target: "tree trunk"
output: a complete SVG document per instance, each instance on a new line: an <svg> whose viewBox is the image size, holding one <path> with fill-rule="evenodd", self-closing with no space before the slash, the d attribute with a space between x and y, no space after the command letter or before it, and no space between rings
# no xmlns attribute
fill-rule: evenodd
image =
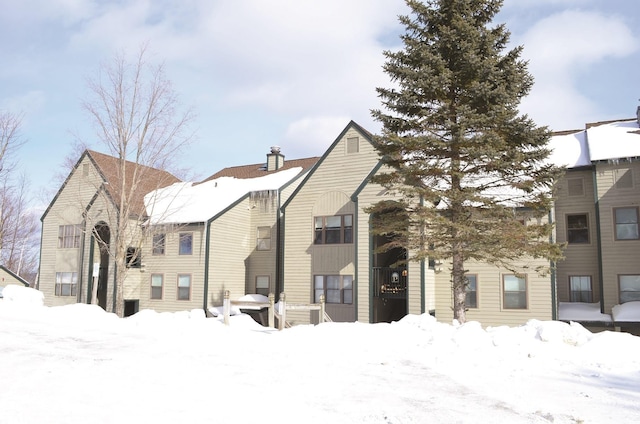
<svg viewBox="0 0 640 424"><path fill-rule="evenodd" d="M464 261L462 253L460 251L456 251L453 255L452 270L452 281L453 303L453 307L454 319L455 319L462 324L466 322L465 300L466 300L466 280L464 266Z"/></svg>

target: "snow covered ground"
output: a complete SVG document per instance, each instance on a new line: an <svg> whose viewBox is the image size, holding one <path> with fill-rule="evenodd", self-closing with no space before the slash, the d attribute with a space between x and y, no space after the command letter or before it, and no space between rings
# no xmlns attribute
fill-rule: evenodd
<svg viewBox="0 0 640 424"><path fill-rule="evenodd" d="M80 304L61 307L43 307L39 291L8 285L0 304L0 423L318 423L637 423L640 412L640 338L628 334L611 332L593 334L578 325L534 321L517 328L498 327L484 330L474 321L459 327L440 323L428 316L409 316L394 324L327 323L316 326L299 326L279 332L260 327L244 315L233 316L229 328L216 319L206 319L201 311L170 314L145 311L123 320L94 306Z"/></svg>

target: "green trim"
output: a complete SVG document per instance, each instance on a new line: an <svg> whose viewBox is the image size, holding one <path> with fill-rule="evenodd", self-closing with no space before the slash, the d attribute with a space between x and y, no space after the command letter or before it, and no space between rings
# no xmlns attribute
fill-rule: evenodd
<svg viewBox="0 0 640 424"><path fill-rule="evenodd" d="M557 320L558 318L557 288L556 263L554 262L550 262L551 295L552 297L552 320ZM549 211L548 216L549 223L553 225L553 216L551 211ZM549 239L549 243L554 243L553 234L550 234Z"/></svg>
<svg viewBox="0 0 640 424"><path fill-rule="evenodd" d="M40 284L42 261L42 252L44 227L44 222L41 221L41 228L40 241L41 239L39 254L38 271L36 285L36 289L40 290Z"/></svg>
<svg viewBox="0 0 640 424"><path fill-rule="evenodd" d="M369 242L369 279L369 322L372 323L374 322L374 300L373 293L374 295L373 272L374 254L373 249L374 241L373 239L371 218L369 221L369 230L368 234Z"/></svg>
<svg viewBox="0 0 640 424"><path fill-rule="evenodd" d="M369 143L373 145L373 139L371 134L352 120L349 123L338 136L331 145L309 171L301 183L287 200L282 207L283 211L296 196L305 184L322 164L348 131L353 128L361 134Z"/></svg>
<svg viewBox="0 0 640 424"><path fill-rule="evenodd" d="M420 279L421 301L421 314L424 314L426 311L426 291L425 282L426 284L425 276L426 268L424 259L421 259L420 264ZM409 312L409 308L407 304L407 309Z"/></svg>
<svg viewBox="0 0 640 424"><path fill-rule="evenodd" d="M276 271L280 273L279 278L276 279L276 287L275 300L279 302L279 297L280 293L284 292L285 270L284 264L285 260L285 235L284 231L285 225L285 214L282 210L281 224L282 228L281 239L279 249L281 246L281 253L279 263L280 269Z"/></svg>
<svg viewBox="0 0 640 424"><path fill-rule="evenodd" d="M87 304L91 304L92 299L93 285L93 266L95 250L95 241L93 231L90 237L91 242L89 252L89 262L88 273L87 296Z"/></svg>
<svg viewBox="0 0 640 424"><path fill-rule="evenodd" d="M354 305L355 321L358 322L358 287L359 283L358 266L358 242L359 238L358 225L358 200L357 197L354 201L355 205L355 209L353 226L354 238L354 275L356 283L353 287L354 295L353 301Z"/></svg>
<svg viewBox="0 0 640 424"><path fill-rule="evenodd" d="M424 314L426 311L426 290L425 283L426 285L425 275L426 269L425 264L425 260L421 258L420 265L420 278L421 300L421 314ZM421 195L420 200L420 207L424 206L424 199ZM407 256L409 253L407 251ZM435 280L434 283L435 286ZM406 309L409 310L409 308Z"/></svg>
<svg viewBox="0 0 640 424"><path fill-rule="evenodd" d="M86 230L87 224L87 216L89 211L99 196L101 190L103 190L103 184L96 192L88 203L83 212L82 230L83 236L81 241L81 245L79 249L78 274L78 278L77 303L82 303L82 297L83 273L84 260L85 248ZM90 277L88 281L91 281ZM91 303L88 300L87 303Z"/></svg>
<svg viewBox="0 0 640 424"><path fill-rule="evenodd" d="M204 285L203 289L204 293L203 300L203 309L205 313L205 316L207 316L208 306L208 288L209 272L210 250L211 239L210 234L211 234L210 230L213 219L213 218L207 220L205 227L205 249L204 272Z"/></svg>
<svg viewBox="0 0 640 424"><path fill-rule="evenodd" d="M599 271L598 275L599 281L600 306L600 310L604 315L604 293L603 282L604 278L603 271L602 248L601 237L601 228L600 213L598 192L597 183L597 178L596 167L594 166L592 173L593 178L594 192L594 200L596 224L597 249L598 265Z"/></svg>
<svg viewBox="0 0 640 424"><path fill-rule="evenodd" d="M383 165L382 161L378 161L378 163L373 168L362 182L356 189L352 195L351 196L352 201L357 198L365 187L369 184L371 179L379 170Z"/></svg>

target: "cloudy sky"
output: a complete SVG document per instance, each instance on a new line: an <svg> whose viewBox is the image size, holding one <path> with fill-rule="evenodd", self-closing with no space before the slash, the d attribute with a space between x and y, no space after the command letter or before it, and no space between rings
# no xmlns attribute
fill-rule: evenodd
<svg viewBox="0 0 640 424"><path fill-rule="evenodd" d="M226 166L262 162L271 145L280 145L287 159L321 155L351 119L375 133L380 126L370 118L369 109L380 107L374 87L390 85L388 77L381 70L384 49L400 49L398 15L408 12L402 0L51 0L0 0L0 109L24 114L22 134L28 143L19 152L22 170L31 178L34 194L48 186L70 152L76 135L97 150L105 150L97 144L80 101L87 97L86 79L95 75L100 65L118 51L135 52L146 41L156 61L165 63L167 75L185 106L192 107L197 115L192 128L198 138L181 158L183 166L203 178ZM640 98L640 6L631 0L507 0L497 20L506 23L512 34L512 43L522 45L536 83L531 95L522 102L521 111L555 130L582 128L586 122L633 117Z"/></svg>

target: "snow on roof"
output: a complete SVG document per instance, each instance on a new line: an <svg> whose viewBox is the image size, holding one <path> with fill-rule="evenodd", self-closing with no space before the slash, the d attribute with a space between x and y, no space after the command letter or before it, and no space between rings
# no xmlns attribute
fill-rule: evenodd
<svg viewBox="0 0 640 424"><path fill-rule="evenodd" d="M587 134L587 139L590 156L591 161L636 157L640 157L640 135L638 122L635 120L619 121L590 127L586 130Z"/></svg>
<svg viewBox="0 0 640 424"><path fill-rule="evenodd" d="M232 177L221 177L197 184L191 182L177 183L165 188L153 191L145 196L145 204L151 225L159 224L205 222L250 192L268 190L277 190L300 174L303 168L296 167L256 178L241 179Z"/></svg>
<svg viewBox="0 0 640 424"><path fill-rule="evenodd" d="M612 313L614 321L619 322L640 322L640 301L631 301L623 304L615 305L612 309Z"/></svg>
<svg viewBox="0 0 640 424"><path fill-rule="evenodd" d="M569 134L564 133L552 136L549 145L552 150L549 160L556 165L571 168L589 165L595 161L640 157L640 132L637 120L623 120L619 121L597 124L587 124L587 129L573 132Z"/></svg>
<svg viewBox="0 0 640 424"><path fill-rule="evenodd" d="M559 312L558 319L562 321L593 322L612 322L611 315L600 313L600 304L598 303L566 302L559 302Z"/></svg>
<svg viewBox="0 0 640 424"><path fill-rule="evenodd" d="M550 141L549 146L552 151L548 160L553 164L557 166L567 167L571 168L590 165L589 152L586 139L586 131L579 131L574 133L552 136Z"/></svg>

